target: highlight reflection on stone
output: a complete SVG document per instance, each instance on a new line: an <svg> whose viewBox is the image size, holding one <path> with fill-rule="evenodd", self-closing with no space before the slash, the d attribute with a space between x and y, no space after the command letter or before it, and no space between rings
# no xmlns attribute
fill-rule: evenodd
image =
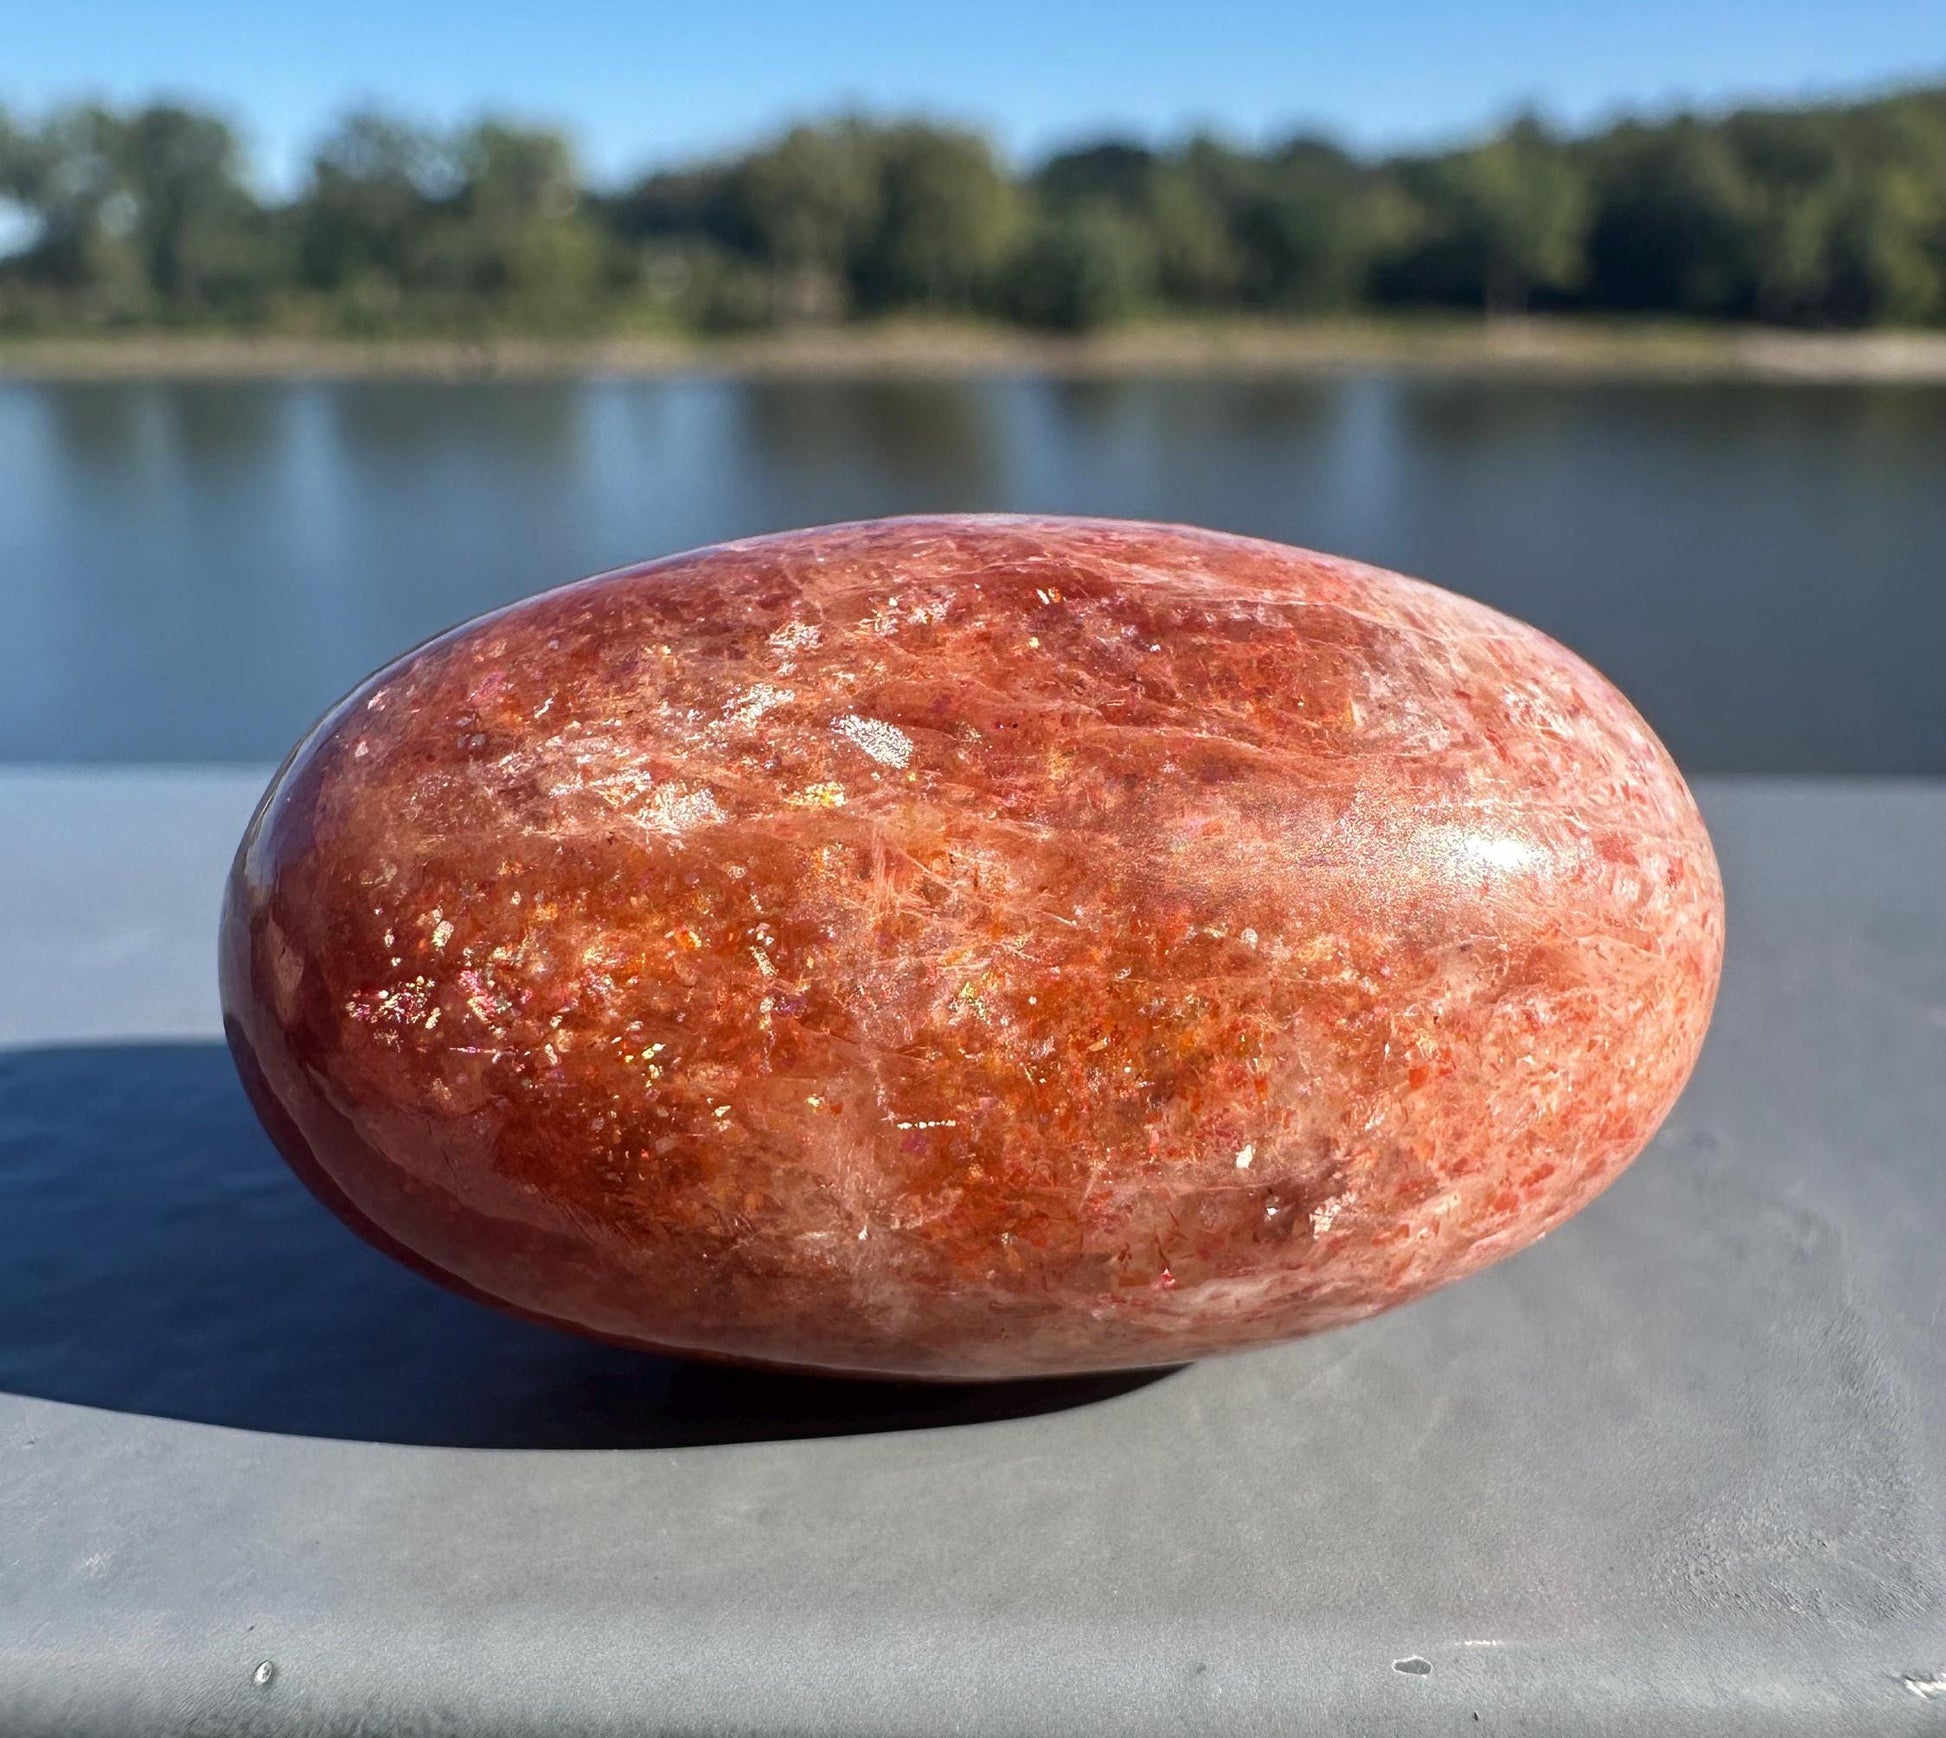
<svg viewBox="0 0 1946 1738"><path fill-rule="evenodd" d="M1667 1114L1702 1044L1721 962L1722 891L1705 830L1669 756L1613 687L1541 633L1437 589L1331 557L1201 531L1091 520L943 518L858 524L732 544L568 586L454 630L375 675L323 720L282 771L240 849L223 918L222 981L229 1036L255 1103L295 1168L351 1225L403 1260L473 1295L601 1336L701 1355L847 1371L971 1379L1168 1363L1347 1323L1469 1273L1526 1245L1610 1183Z"/></svg>

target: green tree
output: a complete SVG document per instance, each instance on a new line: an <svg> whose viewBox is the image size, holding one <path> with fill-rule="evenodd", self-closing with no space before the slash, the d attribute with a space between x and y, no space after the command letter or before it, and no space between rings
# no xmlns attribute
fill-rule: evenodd
<svg viewBox="0 0 1946 1738"><path fill-rule="evenodd" d="M1047 208L1056 212L1085 207L1111 207L1130 217L1145 215L1153 209L1156 186L1164 161L1148 148L1125 141L1108 141L1082 149L1061 153L1049 159L1033 177L1034 191Z"/></svg>
<svg viewBox="0 0 1946 1738"><path fill-rule="evenodd" d="M1200 136L1168 150L1117 139L1054 155L1025 177L1011 175L984 139L964 129L851 117L791 128L743 154L658 173L614 193L586 189L564 134L492 117L450 134L371 110L348 115L320 141L302 194L275 206L253 197L239 140L221 116L183 103L68 105L33 123L0 112L0 202L11 250L0 258L0 317L12 324L285 319L362 330L586 327L597 320L741 328L867 312L993 310L1049 326L1084 330L1151 308L1299 312L1441 303L1501 311L1535 306L1836 325L1946 322L1946 87L1858 102L1621 124L1568 140L1527 119L1462 150L1377 162L1303 136L1259 153Z"/></svg>
<svg viewBox="0 0 1946 1738"><path fill-rule="evenodd" d="M1123 320L1152 300L1155 284L1155 249L1152 233L1135 217L1108 199L1088 199L1039 218L1023 251L1011 270L1005 310L1028 323L1059 329L1086 330Z"/></svg>
<svg viewBox="0 0 1946 1738"><path fill-rule="evenodd" d="M360 110L345 117L321 143L313 156L309 191L302 208L300 256L305 280L316 289L383 302L395 302L400 292L422 277L428 240L439 205L453 196L460 175L450 147L438 135L380 111Z"/></svg>
<svg viewBox="0 0 1946 1738"><path fill-rule="evenodd" d="M118 184L135 203L130 236L139 253L149 289L164 303L202 305L246 295L262 272L263 239L256 204L244 182L241 150L232 129L220 118L168 103L137 111L117 136Z"/></svg>
<svg viewBox="0 0 1946 1738"><path fill-rule="evenodd" d="M1236 154L1208 139L1196 139L1177 156L1161 163L1151 185L1150 225L1153 233L1158 294L1168 303L1190 309L1226 308L1239 301L1246 278L1245 251L1236 231Z"/></svg>
<svg viewBox="0 0 1946 1738"><path fill-rule="evenodd" d="M37 192L40 169L40 154L37 140L32 132L18 123L12 114L0 107L0 199L26 207Z"/></svg>
<svg viewBox="0 0 1946 1738"><path fill-rule="evenodd" d="M912 123L886 130L881 141L880 198L875 225L854 262L854 286L863 306L874 309L915 306L944 310L970 310L994 295L998 273L1015 240L1022 217L1020 194L1003 172L988 142L973 133Z"/></svg>
<svg viewBox="0 0 1946 1738"><path fill-rule="evenodd" d="M1415 299L1467 302L1491 312L1516 312L1528 307L1536 292L1570 293L1582 282L1591 212L1590 192L1580 163L1533 118L1523 118L1482 146L1401 166L1401 182L1420 208L1420 235L1395 262L1390 281Z"/></svg>
<svg viewBox="0 0 1946 1738"><path fill-rule="evenodd" d="M1755 194L1724 133L1685 119L1658 129L1626 125L1592 147L1593 212L1590 225L1588 300L1596 306L1629 311L1663 310L1720 317L1751 312L1755 294Z"/></svg>
<svg viewBox="0 0 1946 1738"><path fill-rule="evenodd" d="M1806 113L1752 112L1730 117L1721 130L1725 148L1734 153L1748 194L1753 311L1763 318L1810 323L1860 324L1933 319L1941 312L1946 231L1946 107L1919 97Z"/></svg>
<svg viewBox="0 0 1946 1738"><path fill-rule="evenodd" d="M21 277L66 294L70 308L84 317L138 312L148 298L141 259L130 238L141 211L124 175L128 159L125 120L100 104L81 104L54 112L31 138L15 145L14 195L32 215L35 242L14 268Z"/></svg>
<svg viewBox="0 0 1946 1738"><path fill-rule="evenodd" d="M1256 306L1290 312L1311 312L1348 307L1364 297L1382 227L1373 220L1383 215L1371 173L1326 141L1300 136L1257 162L1234 196L1234 225L1245 255L1244 287L1249 301Z"/></svg>
<svg viewBox="0 0 1946 1738"><path fill-rule="evenodd" d="M517 304L530 316L553 320L582 313L600 272L600 237L582 211L572 146L559 131L488 118L465 130L451 147L459 185L438 230L437 276L475 295Z"/></svg>
<svg viewBox="0 0 1946 1738"><path fill-rule="evenodd" d="M775 312L784 319L831 318L849 310L852 286L883 214L883 151L878 130L850 118L828 126L796 126L742 163L730 193L738 232L747 239L752 253L775 277Z"/></svg>
<svg viewBox="0 0 1946 1738"><path fill-rule="evenodd" d="M1946 204L1939 189L1911 171L1888 170L1874 177L1851 180L1834 199L1826 235L1827 291L1822 314L1835 321L1866 324L1924 324L1946 316Z"/></svg>

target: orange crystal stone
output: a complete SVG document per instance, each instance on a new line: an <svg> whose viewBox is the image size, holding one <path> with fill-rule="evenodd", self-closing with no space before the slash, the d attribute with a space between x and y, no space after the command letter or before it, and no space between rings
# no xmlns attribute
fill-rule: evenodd
<svg viewBox="0 0 1946 1738"><path fill-rule="evenodd" d="M1723 948L1722 888L1703 823L1669 755L1613 686L1541 633L1439 589L1330 556L1180 527L1043 518L926 518L841 526L724 545L560 588L454 630L377 673L332 711L291 755L247 832L229 885L220 946L227 1031L253 1101L295 1169L356 1230L467 1294L605 1338L707 1357L904 1377L995 1378L1171 1363L1329 1328L1415 1297L1518 1250L1593 1198L1650 1138L1690 1073L1709 1019Z"/></svg>

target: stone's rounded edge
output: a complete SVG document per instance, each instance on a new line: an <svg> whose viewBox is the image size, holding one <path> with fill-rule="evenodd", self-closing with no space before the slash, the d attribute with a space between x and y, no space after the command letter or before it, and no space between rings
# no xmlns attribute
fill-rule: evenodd
<svg viewBox="0 0 1946 1738"><path fill-rule="evenodd" d="M678 1334L646 1338L516 1301L387 1227L400 1198L355 1200L344 1172L383 1177L390 1162L343 1114L302 1060L284 1052L258 959L263 943L257 921L275 871L253 864L253 847L272 834L284 851L312 822L323 754L364 700L445 647L534 621L535 614L662 576L708 576L761 552L785 553L861 539L875 547L934 530L976 540L982 531L1007 531L1025 539L1084 534L1191 543L1205 556L1232 551L1367 587L1403 586L1427 606L1491 623L1496 636L1561 663L1577 683L1591 686L1641 733L1679 817L1715 893L1714 957L1692 961L1701 981L1701 1022L1679 1077L1632 1147L1646 1145L1692 1071L1721 975L1721 875L1699 811L1667 751L1619 691L1577 655L1527 625L1427 584L1337 558L1225 533L1126 522L1006 515L967 520L949 516L858 522L746 540L594 575L437 634L367 678L305 735L274 779L241 845L224 908L222 982L227 1031L252 1101L298 1176L344 1222L379 1248L447 1288L529 1320L639 1349L759 1366L906 1379L981 1380L1174 1365L1230 1346L1164 1338L1149 1341L1145 1356L1093 1359L1070 1350L1054 1362L1039 1361L1024 1347L1018 1366L994 1368L994 1347L960 1358L936 1346L908 1367L884 1344L852 1362L759 1349L762 1336L726 1345L722 1330L691 1345ZM566 1262L558 1226L544 1233L511 1232L503 1254L521 1246L539 1267ZM1418 1296L1484 1265L1484 1261L1402 1283L1374 1309ZM1500 1259L1584 1204L1617 1176L1633 1151L1547 1222L1487 1259ZM454 1235L498 1235L490 1215L464 1230L473 1207L456 1198L434 1211L449 1215ZM1334 1318L1348 1321L1371 1311L1360 1306ZM422 1200L404 1216L427 1211Z"/></svg>

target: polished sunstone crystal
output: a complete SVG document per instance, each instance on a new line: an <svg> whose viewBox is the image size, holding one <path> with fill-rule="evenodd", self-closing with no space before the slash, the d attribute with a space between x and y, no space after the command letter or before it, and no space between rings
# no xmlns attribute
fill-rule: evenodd
<svg viewBox="0 0 1946 1738"><path fill-rule="evenodd" d="M1668 1112L1702 1044L1721 964L1722 890L1706 833L1675 765L1623 697L1540 632L1432 587L1328 556L1190 529L1067 519L931 518L850 525L728 545L567 586L459 628L380 671L326 717L282 770L240 849L223 918L222 983L230 1038L253 1100L295 1168L335 1210L384 1249L470 1294L601 1336L700 1355L846 1371L973 1379L1168 1363L1347 1323L1472 1272L1530 1243L1610 1183Z"/></svg>

